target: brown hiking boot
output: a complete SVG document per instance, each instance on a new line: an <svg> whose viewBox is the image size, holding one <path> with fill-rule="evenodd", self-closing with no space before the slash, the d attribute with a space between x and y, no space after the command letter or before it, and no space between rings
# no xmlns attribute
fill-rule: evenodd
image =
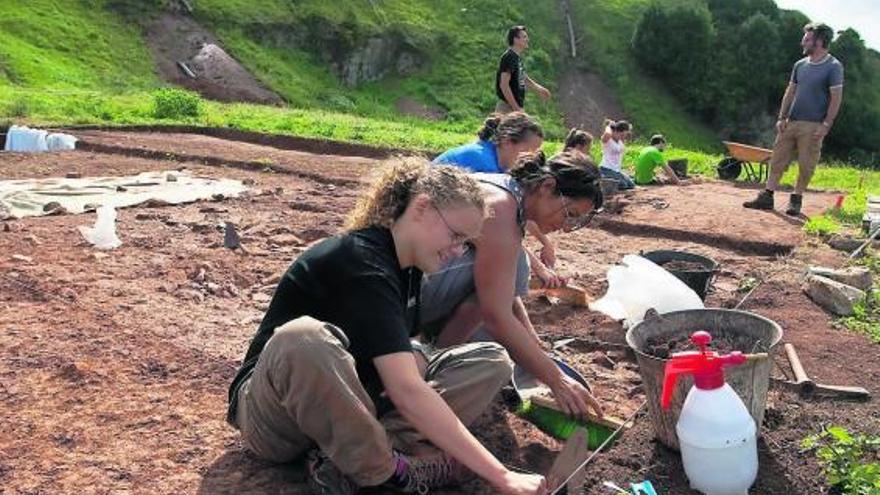
<svg viewBox="0 0 880 495"><path fill-rule="evenodd" d="M791 194L789 201L788 207L785 214L792 216L800 216L802 207L803 196L798 194Z"/></svg>
<svg viewBox="0 0 880 495"><path fill-rule="evenodd" d="M308 484L313 494L318 495L354 495L358 492L359 487L336 467L325 454L317 449L315 449L308 453L307 462L307 468L309 476Z"/></svg>
<svg viewBox="0 0 880 495"><path fill-rule="evenodd" d="M763 210L774 210L774 196L772 192L767 190L764 190L759 193L756 199L742 203L745 208Z"/></svg>

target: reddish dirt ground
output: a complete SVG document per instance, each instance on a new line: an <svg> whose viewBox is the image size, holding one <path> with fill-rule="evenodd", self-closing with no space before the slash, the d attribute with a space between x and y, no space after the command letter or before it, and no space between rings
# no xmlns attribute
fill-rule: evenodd
<svg viewBox="0 0 880 495"><path fill-rule="evenodd" d="M306 493L301 465L274 466L255 460L241 450L236 432L224 422L226 390L282 271L309 243L336 232L377 160L317 155L201 136L91 132L84 138L131 148L215 158L213 165L80 151L37 155L0 153L0 176L10 178L63 176L70 171L90 176L135 174L142 171L186 168L197 175L245 179L252 189L243 198L159 208L137 207L119 210L118 227L124 246L111 252L97 252L85 244L75 226L93 223L94 215L44 217L0 223L0 400L5 412L0 428L0 485L3 493ZM785 329L785 341L795 343L807 372L818 382L865 386L876 396L880 379L876 346L860 335L832 328L832 319L800 291L800 275L807 263L842 265L844 256L801 235L799 226L778 215L743 210L737 206L755 192L709 181L681 188L663 187L639 190L619 214L609 214L593 228L557 236L560 269L599 297L605 289L605 271L626 253L657 249L683 249L712 257L722 266L706 304L731 308L742 299L738 284L749 275L767 279L745 302L742 308L772 318ZM827 492L811 454L799 452L801 438L834 423L872 434L880 434L880 409L876 402L852 403L808 400L774 389L770 393L760 449L761 469L752 494L811 494ZM527 302L536 324L547 343L569 336L604 343L597 345L576 344L567 352L611 413L624 417L642 397L636 382L608 377L633 375L622 348L623 332L618 324L590 311L535 299ZM607 479L620 484L651 478L660 493L690 494L678 456L653 441L649 419L644 414L614 447L598 456L587 469L586 494L608 493L598 485ZM561 445L511 413L501 399L472 429L508 465L545 473ZM228 220L238 225L247 254L224 249L219 225ZM829 196L808 195L807 212L816 212L830 201ZM487 493L488 486L475 482L445 493ZM272 163L271 171L245 170L244 162Z"/></svg>

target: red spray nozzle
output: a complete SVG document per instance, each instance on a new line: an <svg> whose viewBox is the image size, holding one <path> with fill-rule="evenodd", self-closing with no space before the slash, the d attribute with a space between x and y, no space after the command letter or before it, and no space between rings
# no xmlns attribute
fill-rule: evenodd
<svg viewBox="0 0 880 495"><path fill-rule="evenodd" d="M678 377L682 374L690 374L694 376L694 383L697 388L703 390L712 390L724 386L723 366L743 364L747 358L740 352L736 351L720 357L717 352L707 350L707 346L711 343L712 337L707 331L698 331L691 335L691 341L699 347L699 351L691 351L673 354L670 360L666 363L663 389L661 400L661 405L665 410L669 407Z"/></svg>

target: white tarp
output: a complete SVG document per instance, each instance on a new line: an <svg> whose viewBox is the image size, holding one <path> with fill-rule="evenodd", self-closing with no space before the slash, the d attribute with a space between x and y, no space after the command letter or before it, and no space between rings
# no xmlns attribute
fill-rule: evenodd
<svg viewBox="0 0 880 495"><path fill-rule="evenodd" d="M20 152L38 152L72 150L75 149L76 138L72 135L59 133L49 133L43 130L34 129L24 126L19 126L13 125L8 129L6 137L6 142L4 146L4 151Z"/></svg>
<svg viewBox="0 0 880 495"><path fill-rule="evenodd" d="M217 195L236 197L247 189L239 180L193 177L186 173L174 171L144 172L136 176L121 177L59 178L12 180L0 181L0 219L43 215L47 213L44 207L50 203L57 203L69 212L75 214L84 212L87 205L102 205L117 208L131 206L151 200L156 200L172 204L177 204L209 199Z"/></svg>

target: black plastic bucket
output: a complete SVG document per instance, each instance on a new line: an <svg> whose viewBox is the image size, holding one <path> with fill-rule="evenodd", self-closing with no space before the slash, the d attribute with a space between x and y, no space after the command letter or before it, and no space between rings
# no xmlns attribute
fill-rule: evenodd
<svg viewBox="0 0 880 495"><path fill-rule="evenodd" d="M681 251L663 250L658 250L640 254L645 258L664 268L683 282L689 287L696 292L701 299L705 300L707 294L713 278L718 268L718 263L710 258L695 254ZM692 269L686 270L666 268L664 265L675 261L691 263L701 266L699 269Z"/></svg>
<svg viewBox="0 0 880 495"><path fill-rule="evenodd" d="M687 178L688 163L688 159L672 159L668 161L669 167L673 170L677 177L683 179Z"/></svg>

